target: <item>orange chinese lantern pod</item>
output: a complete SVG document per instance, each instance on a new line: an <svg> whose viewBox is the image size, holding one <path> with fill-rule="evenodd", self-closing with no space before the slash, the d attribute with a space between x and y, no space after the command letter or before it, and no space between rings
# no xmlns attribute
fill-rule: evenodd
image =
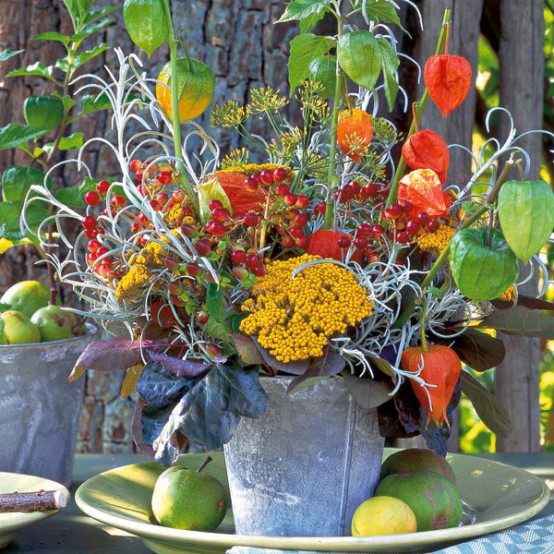
<svg viewBox="0 0 554 554"><path fill-rule="evenodd" d="M350 246L352 239L350 235L338 231L330 230L320 229L311 234L307 252L308 254L321 256L323 258L327 258L342 261ZM351 259L358 262L362 260L362 253L357 249L353 254ZM345 245L341 247L341 239Z"/></svg>
<svg viewBox="0 0 554 554"><path fill-rule="evenodd" d="M460 106L467 96L472 83L472 70L470 64L464 57L446 54L441 55L433 55L427 61L424 68L424 81L430 96L443 115L445 117L459 106Z"/></svg>
<svg viewBox="0 0 554 554"><path fill-rule="evenodd" d="M413 206L411 214L416 214L424 212L433 217L444 217L448 212L451 205L451 199L449 195L444 192L440 179L436 172L430 169L416 169L403 177L399 182L398 193L398 202L410 202Z"/></svg>
<svg viewBox="0 0 554 554"><path fill-rule="evenodd" d="M451 399L461 372L461 361L455 352L450 348L444 345L429 345L426 350L421 346L408 348L402 353L401 364L404 370L416 373L421 369L419 376L430 386L425 387L410 378L410 383L416 397L428 414L427 425L431 419L438 427L444 423L449 426L446 409Z"/></svg>
<svg viewBox="0 0 554 554"><path fill-rule="evenodd" d="M442 184L446 181L449 164L449 152L447 144L439 134L431 130L423 130L415 133L407 139L402 148L402 156L407 165L412 169L430 169L436 172Z"/></svg>
<svg viewBox="0 0 554 554"><path fill-rule="evenodd" d="M250 211L260 213L265 205L266 197L262 190L258 189L252 192L246 189L245 184L246 175L238 172L233 172L219 171L214 174L221 186L227 195L229 199L233 213L238 212L246 213Z"/></svg>
<svg viewBox="0 0 554 554"><path fill-rule="evenodd" d="M368 149L373 137L373 126L371 116L363 110L354 108L350 110L343 110L339 115L337 130L337 140L340 150L355 162L360 162L363 154Z"/></svg>

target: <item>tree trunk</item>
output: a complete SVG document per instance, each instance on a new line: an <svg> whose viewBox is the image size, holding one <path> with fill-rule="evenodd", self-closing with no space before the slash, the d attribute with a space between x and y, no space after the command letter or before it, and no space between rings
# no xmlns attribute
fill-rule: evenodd
<svg viewBox="0 0 554 554"><path fill-rule="evenodd" d="M544 67L542 47L544 28L542 0L502 0L500 7L500 25L499 64L501 69L500 82L500 104L511 112L518 135L526 131L542 129L543 91L542 87ZM539 367L541 354L539 339L501 335L507 347L506 359L497 369L495 384L497 399L508 409L514 429L509 437L497 437L497 450L508 452L538 451L540 446ZM538 179L542 141L540 134L533 134L526 137L521 145L532 157L529 179ZM521 290L523 294L536 295L538 279L533 279ZM500 139L507 135L509 127L508 117L501 117L499 124Z"/></svg>

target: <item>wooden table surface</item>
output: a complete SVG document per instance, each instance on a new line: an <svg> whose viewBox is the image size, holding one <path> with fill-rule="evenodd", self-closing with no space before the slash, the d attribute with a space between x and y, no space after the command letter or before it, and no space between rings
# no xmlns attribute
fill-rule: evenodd
<svg viewBox="0 0 554 554"><path fill-rule="evenodd" d="M144 546L141 539L98 522L83 514L72 499L66 508L54 516L19 531L14 541L0 552L3 554L36 554L40 553L59 554L147 554L152 552ZM109 455L87 454L77 456L74 471L74 483L71 489L73 493L79 485L89 478L109 469L145 460L141 455ZM525 469L547 480L551 489L554 489L554 453L506 454L482 455L484 457ZM554 514L554 498L548 505L537 517L548 514Z"/></svg>

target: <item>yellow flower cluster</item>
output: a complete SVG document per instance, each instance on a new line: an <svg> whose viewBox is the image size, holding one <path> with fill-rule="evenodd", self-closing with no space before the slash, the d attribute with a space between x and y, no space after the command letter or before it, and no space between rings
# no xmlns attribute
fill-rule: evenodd
<svg viewBox="0 0 554 554"><path fill-rule="evenodd" d="M430 252L436 255L440 254L445 249L449 246L450 241L456 232L455 229L447 225L441 224L438 230L433 233L426 232L417 238L417 243L420 249L427 252Z"/></svg>
<svg viewBox="0 0 554 554"><path fill-rule="evenodd" d="M246 163L248 164L234 166L230 166L217 172L218 174L225 173L239 174L243 174L247 176L252 174L261 172L263 170L267 169L272 171L280 167L284 167L279 165L266 163L267 164L258 164Z"/></svg>
<svg viewBox="0 0 554 554"><path fill-rule="evenodd" d="M130 303L140 301L143 295L144 287L150 280L154 270L163 266L163 254L165 251L164 246L156 242L149 242L142 251L131 259L129 271L122 277L118 283L115 291L115 295L119 303L130 302ZM166 238L161 240L167 242Z"/></svg>
<svg viewBox="0 0 554 554"><path fill-rule="evenodd" d="M516 300L517 296L517 292L516 288L513 284L512 286L508 287L497 299L505 302L514 303Z"/></svg>
<svg viewBox="0 0 554 554"><path fill-rule="evenodd" d="M346 333L347 326L353 326L372 313L372 304L368 297L367 290L360 286L353 274L345 268L329 262L310 265L304 268L293 277L293 271L302 264L321 259L317 256L303 255L289 260L272 262L267 266L266 275L258 279L252 289L252 297L243 303L242 310L253 312L241 322L240 329L245 334L257 336L259 343L278 360L285 363L322 356L330 337Z"/></svg>

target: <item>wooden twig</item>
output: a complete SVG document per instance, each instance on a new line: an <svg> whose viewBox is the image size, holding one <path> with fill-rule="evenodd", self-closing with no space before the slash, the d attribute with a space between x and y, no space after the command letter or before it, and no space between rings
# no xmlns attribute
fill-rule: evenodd
<svg viewBox="0 0 554 554"><path fill-rule="evenodd" d="M65 494L60 491L49 491L42 490L31 492L17 492L0 494L0 513L4 512L41 512L61 509L67 505L67 499Z"/></svg>

